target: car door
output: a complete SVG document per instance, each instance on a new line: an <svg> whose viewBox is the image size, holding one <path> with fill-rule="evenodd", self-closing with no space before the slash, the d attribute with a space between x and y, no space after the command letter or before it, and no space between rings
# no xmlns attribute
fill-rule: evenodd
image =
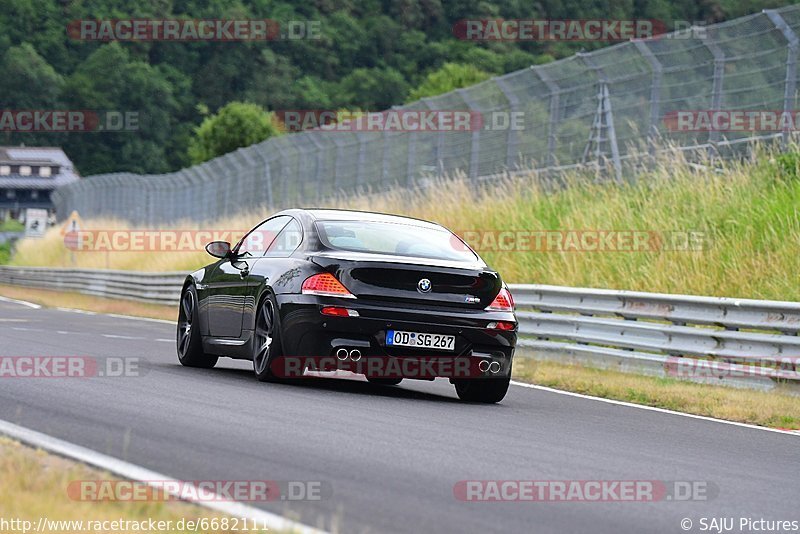
<svg viewBox="0 0 800 534"><path fill-rule="evenodd" d="M253 302L252 306L246 304L242 318L242 328L246 330L253 329L255 322L255 301L257 297L257 290L265 283L269 284L283 275L289 267L287 260L302 243L303 233L301 224L292 217L290 222L288 222L269 246L263 257L259 258L256 269L252 269L248 277L247 292L247 303Z"/></svg>
<svg viewBox="0 0 800 534"><path fill-rule="evenodd" d="M249 274L258 260L262 258L280 231L292 218L287 216L280 216L266 220L245 235L232 251L231 257L221 260L217 265L208 284L208 315L210 335L214 337L239 338L242 333L242 317L249 296L248 287L250 281Z"/></svg>

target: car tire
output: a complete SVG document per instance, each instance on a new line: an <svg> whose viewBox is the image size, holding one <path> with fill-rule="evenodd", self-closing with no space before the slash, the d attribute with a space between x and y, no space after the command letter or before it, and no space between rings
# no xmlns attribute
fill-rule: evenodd
<svg viewBox="0 0 800 534"><path fill-rule="evenodd" d="M366 377L369 382L378 385L385 385L392 386L400 384L404 378L390 378L370 377Z"/></svg>
<svg viewBox="0 0 800 534"><path fill-rule="evenodd" d="M489 404L500 402L505 396L510 384L510 376L500 378L489 378L463 379L454 381L456 392L460 400L468 402L484 403Z"/></svg>
<svg viewBox="0 0 800 534"><path fill-rule="evenodd" d="M205 368L213 368L218 360L218 356L206 354L203 350L199 323L198 300L196 290L193 285L189 285L184 290L181 296L177 326L177 348L178 358L181 364L188 367Z"/></svg>
<svg viewBox="0 0 800 534"><path fill-rule="evenodd" d="M282 354L282 348L280 334L280 321L274 297L269 293L262 301L257 310L253 341L253 362L255 377L262 382L279 382L279 377L275 375L271 367L272 363Z"/></svg>

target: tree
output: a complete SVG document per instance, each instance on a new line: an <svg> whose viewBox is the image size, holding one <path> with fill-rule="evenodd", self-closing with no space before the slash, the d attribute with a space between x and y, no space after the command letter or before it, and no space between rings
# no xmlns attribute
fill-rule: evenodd
<svg viewBox="0 0 800 534"><path fill-rule="evenodd" d="M8 48L0 59L0 108L17 110L54 109L59 107L59 98L64 80L42 56L29 44L23 43L22 45ZM0 143L5 144L25 143L29 145L55 145L63 142L64 134L49 132L0 132Z"/></svg>
<svg viewBox="0 0 800 534"><path fill-rule="evenodd" d="M4 54L0 63L0 70L3 74L0 78L0 105L7 108L26 109L54 107L62 89L63 79L43 57L38 54L34 47L27 43L9 48Z"/></svg>
<svg viewBox="0 0 800 534"><path fill-rule="evenodd" d="M185 131L181 118L188 117L185 108L191 100L186 94L191 87L184 75L165 66L154 66L133 57L128 48L114 42L100 46L83 61L66 81L62 97L68 109L95 110L102 116L104 112L133 113L139 118L134 131L96 131L89 133L70 134L64 143L65 151L76 161L82 174L86 175L122 170L140 173L162 173L171 170L169 154L179 148L181 154L185 153L185 145L179 147L176 143ZM179 164L186 162L172 159Z"/></svg>
<svg viewBox="0 0 800 534"><path fill-rule="evenodd" d="M235 101L229 103L219 110L217 114L208 117L195 129L195 133L189 144L188 153L190 161L194 164L200 163L228 153L238 148L248 146L265 140L281 133L273 115L256 104Z"/></svg>
<svg viewBox="0 0 800 534"><path fill-rule="evenodd" d="M388 108L392 105L403 101L408 91L408 86L402 75L393 68L373 68L369 69L361 68L353 71L343 79L339 85L340 90L338 104L343 107L359 107L372 111L380 111Z"/></svg>
<svg viewBox="0 0 800 534"><path fill-rule="evenodd" d="M411 91L409 95L409 101L418 100L422 98L434 96L441 94L460 88L466 87L488 79L491 75L471 65L452 63L445 63L441 68L430 73L417 88Z"/></svg>

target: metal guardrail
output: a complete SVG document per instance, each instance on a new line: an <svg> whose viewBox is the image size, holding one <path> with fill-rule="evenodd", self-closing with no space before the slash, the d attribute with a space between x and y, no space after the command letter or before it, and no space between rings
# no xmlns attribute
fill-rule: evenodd
<svg viewBox="0 0 800 534"><path fill-rule="evenodd" d="M770 389L780 382L790 381L792 389L800 385L800 303L728 298L693 296L538 285L510 285L515 299L520 326L519 350L539 359L566 360L625 371L665 377L685 378L695 381Z"/></svg>
<svg viewBox="0 0 800 534"><path fill-rule="evenodd" d="M5 284L75 292L104 297L131 300L155 304L175 305L179 302L181 286L187 274L182 272L154 273L130 271L59 268L23 267L0 266L0 283Z"/></svg>
<svg viewBox="0 0 800 534"><path fill-rule="evenodd" d="M524 356L582 363L629 372L764 389L770 389L782 382L791 382L793 387L800 387L800 303L651 293L538 285L513 285L509 286L515 298L520 326L519 352ZM152 273L128 271L0 266L0 283L77 292L98 296L169 305L177 304L186 272Z"/></svg>

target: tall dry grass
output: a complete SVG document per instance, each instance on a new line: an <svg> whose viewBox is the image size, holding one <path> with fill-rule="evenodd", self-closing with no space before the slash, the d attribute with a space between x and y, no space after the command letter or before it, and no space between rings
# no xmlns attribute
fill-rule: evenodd
<svg viewBox="0 0 800 534"><path fill-rule="evenodd" d="M705 237L702 251L661 250L632 252L520 251L479 250L480 254L510 282L534 283L800 301L797 279L800 238L800 184L796 162L787 166L784 160L764 153L753 162L735 162L701 165L691 164L675 156L663 160L629 185L597 181L590 176L574 174L563 179L565 187L545 187L533 174L524 178L502 180L491 186L477 188L464 179L441 181L417 191L398 190L382 194L340 198L326 206L394 213L436 221L454 230L490 233L504 231L631 230L657 232L694 232ZM69 266L164 271L193 269L211 261L205 253L91 252L69 253L57 230L53 229L42 239L21 241L11 263L18 265ZM227 229L249 228L270 213L249 213L208 226ZM121 221L85 221L84 228L126 228ZM173 228L197 228L190 223L176 224Z"/></svg>

